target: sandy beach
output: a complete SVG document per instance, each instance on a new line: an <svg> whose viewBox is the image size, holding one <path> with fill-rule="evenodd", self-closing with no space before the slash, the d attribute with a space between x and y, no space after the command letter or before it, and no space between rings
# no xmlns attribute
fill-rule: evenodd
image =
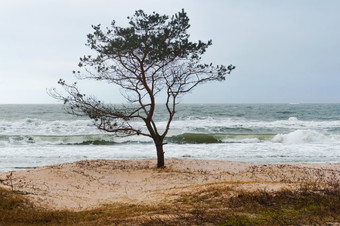
<svg viewBox="0 0 340 226"><path fill-rule="evenodd" d="M271 165L209 160L179 159L166 159L166 169L155 169L156 159L143 159L141 160L101 160L83 161L43 167L19 171L5 172L0 172L0 186L25 194L36 206L56 210L70 210L77 211L94 208L101 205L117 203L150 204L155 204L174 199L180 194L184 192L198 191L210 186L229 185L235 192L244 190L249 191L263 190L274 191L285 188L294 190L299 183L316 183L321 184L340 179L340 163L316 164L293 164Z"/></svg>

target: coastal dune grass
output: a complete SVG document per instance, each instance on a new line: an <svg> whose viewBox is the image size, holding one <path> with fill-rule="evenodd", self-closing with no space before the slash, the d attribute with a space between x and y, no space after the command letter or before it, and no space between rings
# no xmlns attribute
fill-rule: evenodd
<svg viewBox="0 0 340 226"><path fill-rule="evenodd" d="M270 192L262 190L254 192L236 191L232 185L218 183L195 187L194 192L181 192L177 199L163 202L154 206L146 205L116 203L99 207L95 209L79 211L55 211L36 207L22 194L13 191L0 188L0 225L180 225L200 225L208 223L216 225L315 225L340 222L340 191L339 182L333 182L327 185L303 184L295 190L285 190Z"/></svg>

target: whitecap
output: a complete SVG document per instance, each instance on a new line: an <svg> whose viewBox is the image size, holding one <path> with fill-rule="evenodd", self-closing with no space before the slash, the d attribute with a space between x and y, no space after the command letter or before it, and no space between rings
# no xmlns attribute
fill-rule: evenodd
<svg viewBox="0 0 340 226"><path fill-rule="evenodd" d="M275 136L272 140L273 142L280 143L294 144L307 143L317 143L334 142L334 139L314 130L298 130L285 134L279 134Z"/></svg>

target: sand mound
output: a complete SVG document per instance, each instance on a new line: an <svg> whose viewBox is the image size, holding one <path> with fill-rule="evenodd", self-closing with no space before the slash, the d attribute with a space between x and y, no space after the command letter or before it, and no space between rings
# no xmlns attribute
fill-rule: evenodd
<svg viewBox="0 0 340 226"><path fill-rule="evenodd" d="M175 159L166 159L167 169L155 169L156 159L144 159L142 160L101 160L83 161L31 169L23 171L0 172L0 186L11 189L26 195L38 206L51 209L59 209L82 210L96 207L103 204L109 204L117 202L132 203L155 204L176 198L179 193L194 191L209 185L228 184L237 190L256 190L260 189L275 190L285 188L294 189L298 183L305 182L323 183L335 179L339 180L340 174L340 163L322 164L269 165L209 160Z"/></svg>

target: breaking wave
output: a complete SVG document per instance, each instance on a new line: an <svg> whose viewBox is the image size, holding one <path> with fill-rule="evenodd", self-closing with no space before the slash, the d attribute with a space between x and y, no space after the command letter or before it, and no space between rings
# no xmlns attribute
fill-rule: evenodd
<svg viewBox="0 0 340 226"><path fill-rule="evenodd" d="M0 138L0 144L7 145L25 145L30 144L35 145L33 144L44 145L113 145L117 143L114 139L116 139L111 135L84 135L62 136L54 136L32 135L13 135L9 136L3 135Z"/></svg>
<svg viewBox="0 0 340 226"><path fill-rule="evenodd" d="M272 140L273 142L282 143L292 144L309 143L329 143L340 142L340 136L338 135L327 135L314 130L298 130L285 134L279 134L275 136Z"/></svg>
<svg viewBox="0 0 340 226"><path fill-rule="evenodd" d="M261 142L272 139L275 135L276 134L210 134L190 133L186 133L178 135L167 138L167 141L174 143L184 144L188 144L217 143L256 143Z"/></svg>
<svg viewBox="0 0 340 226"><path fill-rule="evenodd" d="M177 135L170 136L165 138L165 142L176 144L207 144L230 143L259 143L266 142L292 144L313 143L340 143L340 135L328 135L312 130L297 130L284 134L220 134L198 133L184 133ZM53 135L0 135L0 145L4 146L9 145L86 145L114 145L128 143L152 143L151 139L143 136L139 136L117 137L112 134L93 134L91 135L65 135L61 136Z"/></svg>

